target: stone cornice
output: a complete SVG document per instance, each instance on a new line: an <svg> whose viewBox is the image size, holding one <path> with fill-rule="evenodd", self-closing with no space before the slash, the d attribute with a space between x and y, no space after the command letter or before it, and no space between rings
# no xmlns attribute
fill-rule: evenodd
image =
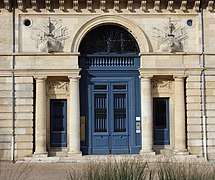
<svg viewBox="0 0 215 180"><path fill-rule="evenodd" d="M188 10L192 10L198 12L200 11L200 6L201 0L136 0L138 1L130 0L124 0L126 1L118 0L60 0L56 1L48 0L15 0L16 8L21 10L25 12L26 9L32 9L40 13L40 9L45 9L48 11L55 12L52 10L58 9L64 12L67 12L67 10L73 10L77 12L81 12L81 10L85 9L91 12L98 9L108 13L109 8L121 13L121 9L126 9L131 12L135 13L135 10L138 9L142 10L144 12L149 12L149 10L153 10L157 12L161 12L162 10L166 10L172 12L176 10L181 10L179 11L187 12ZM214 11L214 0L205 0L202 7L210 11ZM5 9L11 11L11 0L0 0L0 9Z"/></svg>

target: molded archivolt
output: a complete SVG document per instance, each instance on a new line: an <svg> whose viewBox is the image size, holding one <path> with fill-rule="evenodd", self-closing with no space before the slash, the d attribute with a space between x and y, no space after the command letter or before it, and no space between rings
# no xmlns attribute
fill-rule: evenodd
<svg viewBox="0 0 215 180"><path fill-rule="evenodd" d="M73 40L72 46L71 49L72 52L78 52L79 47L84 36L94 28L98 26L100 26L106 24L118 25L124 28L133 35L133 36L137 42L140 50L140 54L144 52L149 52L149 43L142 29L137 26L137 25L125 18L119 16L109 15L106 15L98 17L92 19L82 26L78 31Z"/></svg>

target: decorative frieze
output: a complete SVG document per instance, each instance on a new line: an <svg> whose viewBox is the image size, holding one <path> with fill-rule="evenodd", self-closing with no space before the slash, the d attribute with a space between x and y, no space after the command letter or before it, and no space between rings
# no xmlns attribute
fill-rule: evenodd
<svg viewBox="0 0 215 180"><path fill-rule="evenodd" d="M23 0L17 0L18 9L23 10Z"/></svg>
<svg viewBox="0 0 215 180"><path fill-rule="evenodd" d="M9 11L10 10L11 10L10 4L9 0L5 0L3 1L4 5L4 8Z"/></svg>
<svg viewBox="0 0 215 180"><path fill-rule="evenodd" d="M76 11L78 11L79 7L79 1L77 0L73 0L73 9Z"/></svg>
<svg viewBox="0 0 215 180"><path fill-rule="evenodd" d="M47 85L47 92L49 95L58 94L68 94L69 90L69 84L68 82L54 81L52 82L48 82Z"/></svg>
<svg viewBox="0 0 215 180"><path fill-rule="evenodd" d="M50 11L51 9L51 4L50 0L45 0L45 3L46 9Z"/></svg>
<svg viewBox="0 0 215 180"><path fill-rule="evenodd" d="M106 11L106 0L100 0L100 8L102 11Z"/></svg>
<svg viewBox="0 0 215 180"><path fill-rule="evenodd" d="M170 92L172 89L172 81L171 81L164 79L153 79L152 82L152 90L155 91L163 91Z"/></svg>
<svg viewBox="0 0 215 180"><path fill-rule="evenodd" d="M210 11L213 11L214 9L214 0L209 0L208 3L207 9Z"/></svg>
<svg viewBox="0 0 215 180"><path fill-rule="evenodd" d="M106 11L108 5L108 8L112 8L118 12L123 9L127 8L129 11L133 12L134 8L134 3L135 5L135 10L142 10L145 12L149 12L154 9L155 11L159 12L165 10L164 7L166 7L166 11L167 10L171 11L181 9L179 10L184 11L191 10L193 13L192 9L198 12L200 11L200 0L194 0L189 2L188 0L178 0L180 1L172 0L168 0L164 1L158 0L142 0L138 1L139 3L133 0L124 0L126 1L115 0L99 0L94 2L95 3L96 3L95 7L98 6L102 11ZM72 9L79 12L80 8L80 1L81 3L81 7L86 9L91 12L93 10L93 0L88 0L82 1L78 0L74 0L70 3L66 3L66 1L64 0L60 0L55 4L54 8L58 8L63 11L66 9ZM41 0L30 0L28 4L27 1L21 0L16 0L16 4L18 8L18 9L23 10L31 8L35 10L41 9L45 9L49 11L53 9L52 5L53 1L49 0L39 1ZM214 9L214 0L207 0L206 5L206 6L209 11L213 11ZM11 0L3 0L3 7L8 10L11 10ZM121 1L122 1L123 4L121 8L120 5ZM147 5L150 4L149 6ZM95 10L98 8L94 9Z"/></svg>
<svg viewBox="0 0 215 180"><path fill-rule="evenodd" d="M143 11L147 11L147 1L146 0L142 0L141 3L141 8Z"/></svg>
<svg viewBox="0 0 215 180"><path fill-rule="evenodd" d="M92 5L93 6L92 0L87 0L87 10L92 11L93 9Z"/></svg>
<svg viewBox="0 0 215 180"><path fill-rule="evenodd" d="M133 11L133 0L128 0L127 7L127 8L129 11Z"/></svg>
<svg viewBox="0 0 215 180"><path fill-rule="evenodd" d="M114 8L116 11L120 11L119 0L114 0Z"/></svg>
<svg viewBox="0 0 215 180"><path fill-rule="evenodd" d="M32 9L37 10L37 1L35 0L31 0L31 3Z"/></svg>
<svg viewBox="0 0 215 180"><path fill-rule="evenodd" d="M194 8L195 11L199 12L200 8L200 1L195 1Z"/></svg>
<svg viewBox="0 0 215 180"><path fill-rule="evenodd" d="M182 0L181 3L181 5L180 10L185 11L187 10L187 0Z"/></svg>
<svg viewBox="0 0 215 180"><path fill-rule="evenodd" d="M173 9L174 1L168 1L168 5L167 8L169 11L173 11Z"/></svg>
<svg viewBox="0 0 215 180"><path fill-rule="evenodd" d="M154 3L154 10L159 11L160 11L160 0L155 0Z"/></svg>
<svg viewBox="0 0 215 180"><path fill-rule="evenodd" d="M59 0L59 9L63 11L65 10L64 4L64 0Z"/></svg>

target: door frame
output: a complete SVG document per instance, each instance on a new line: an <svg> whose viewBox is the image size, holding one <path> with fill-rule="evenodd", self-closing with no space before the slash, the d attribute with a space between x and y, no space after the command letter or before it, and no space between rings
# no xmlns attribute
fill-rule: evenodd
<svg viewBox="0 0 215 180"><path fill-rule="evenodd" d="M131 134L131 133L135 134L135 132L132 132L132 128L133 130L135 125L136 124L132 123L132 119L136 118L135 117L132 112L133 112L135 108L134 106L134 102L131 97L133 92L134 86L134 78L132 77L97 77L93 78L88 78L88 83L93 82L100 83L98 84L113 83L120 83L118 84L127 83L128 85L128 89L127 95L128 93L128 97L127 101L129 102L130 101L128 108L128 120L127 124L128 130L127 130L129 141L129 142L128 148L130 152L130 146L132 145L133 137ZM89 117L89 152L90 150L89 154L93 154L93 137L94 129L93 124L95 124L91 121L95 120L93 118L93 112L89 110L88 119ZM89 109L92 109L94 105L93 104L92 96L94 92L93 87L93 85L89 85L91 86L88 89L89 98L88 96Z"/></svg>
<svg viewBox="0 0 215 180"><path fill-rule="evenodd" d="M165 146L166 145L170 145L170 97L153 97L153 125L154 129L153 127L154 137L154 144L157 145ZM154 107L155 109L155 99L165 99L166 101L165 107L166 111L166 128L164 129L156 129L155 122L155 118L154 120L155 114L156 113ZM164 135L166 134L164 133L169 133L167 134L168 138L168 139L163 138L165 139L163 139L163 144L155 144L155 134L161 132L163 131Z"/></svg>
<svg viewBox="0 0 215 180"><path fill-rule="evenodd" d="M154 148L155 150L164 149L173 149L175 143L174 138L175 140L174 135L175 129L174 124L175 126L174 117L174 102L175 104L174 97L174 90L173 92L174 87L171 83L171 88L166 90L159 90L161 89L153 90L152 93L152 98L169 98L169 127L170 141L170 145L155 145L154 143ZM172 82L171 80L170 83Z"/></svg>
<svg viewBox="0 0 215 180"><path fill-rule="evenodd" d="M68 124L68 110L67 112L68 104L67 99L50 99L50 132L49 130L50 134L49 132L50 136L50 148L64 148L68 147L68 138L67 140L68 134L68 128L67 130ZM51 135L52 131L51 128L51 124L52 118L51 120L52 114L51 116L52 110L51 111L52 106L52 102L53 102L56 101L64 101L64 102L66 106L64 110L62 111L65 111L65 117L66 115L65 120L65 128L66 130L65 145L62 145L62 142L60 146L51 146L51 140L52 142Z"/></svg>
<svg viewBox="0 0 215 180"><path fill-rule="evenodd" d="M46 106L47 114L46 113L47 119L46 124L47 128L46 135L47 148L48 152L52 152L51 151L56 148L54 148L50 146L50 100L53 99L63 99L67 100L67 147L63 147L59 149L67 149L68 151L69 143L69 130L70 132L69 126L70 120L69 122L70 114L69 110L70 108L70 101L69 94L68 92L64 90L61 90L56 92L52 91L47 91L47 102ZM48 78L47 85L47 90L48 88L48 84L51 83L60 81L58 80L60 79L54 80L49 80ZM68 83L69 82L62 79L60 82L64 82Z"/></svg>

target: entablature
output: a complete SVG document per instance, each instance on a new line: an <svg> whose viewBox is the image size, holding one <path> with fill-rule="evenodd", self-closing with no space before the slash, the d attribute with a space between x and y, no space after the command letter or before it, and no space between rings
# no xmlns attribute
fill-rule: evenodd
<svg viewBox="0 0 215 180"><path fill-rule="evenodd" d="M101 10L105 12L110 12L107 10L113 10L117 12L122 12L120 11L126 9L129 11L134 13L139 10L150 13L151 11L160 12L166 11L173 12L177 10L184 12L191 12L189 11L199 12L201 7L210 11L214 11L214 0L206 0L201 2L200 0L14 0L16 8L25 12L29 9L32 9L38 12L42 9L53 12L58 9L64 12L68 12L68 10L73 10L77 12L82 12L84 9L90 11L88 12L93 12L97 10ZM0 0L0 9L5 9L11 11L12 5L13 0Z"/></svg>

